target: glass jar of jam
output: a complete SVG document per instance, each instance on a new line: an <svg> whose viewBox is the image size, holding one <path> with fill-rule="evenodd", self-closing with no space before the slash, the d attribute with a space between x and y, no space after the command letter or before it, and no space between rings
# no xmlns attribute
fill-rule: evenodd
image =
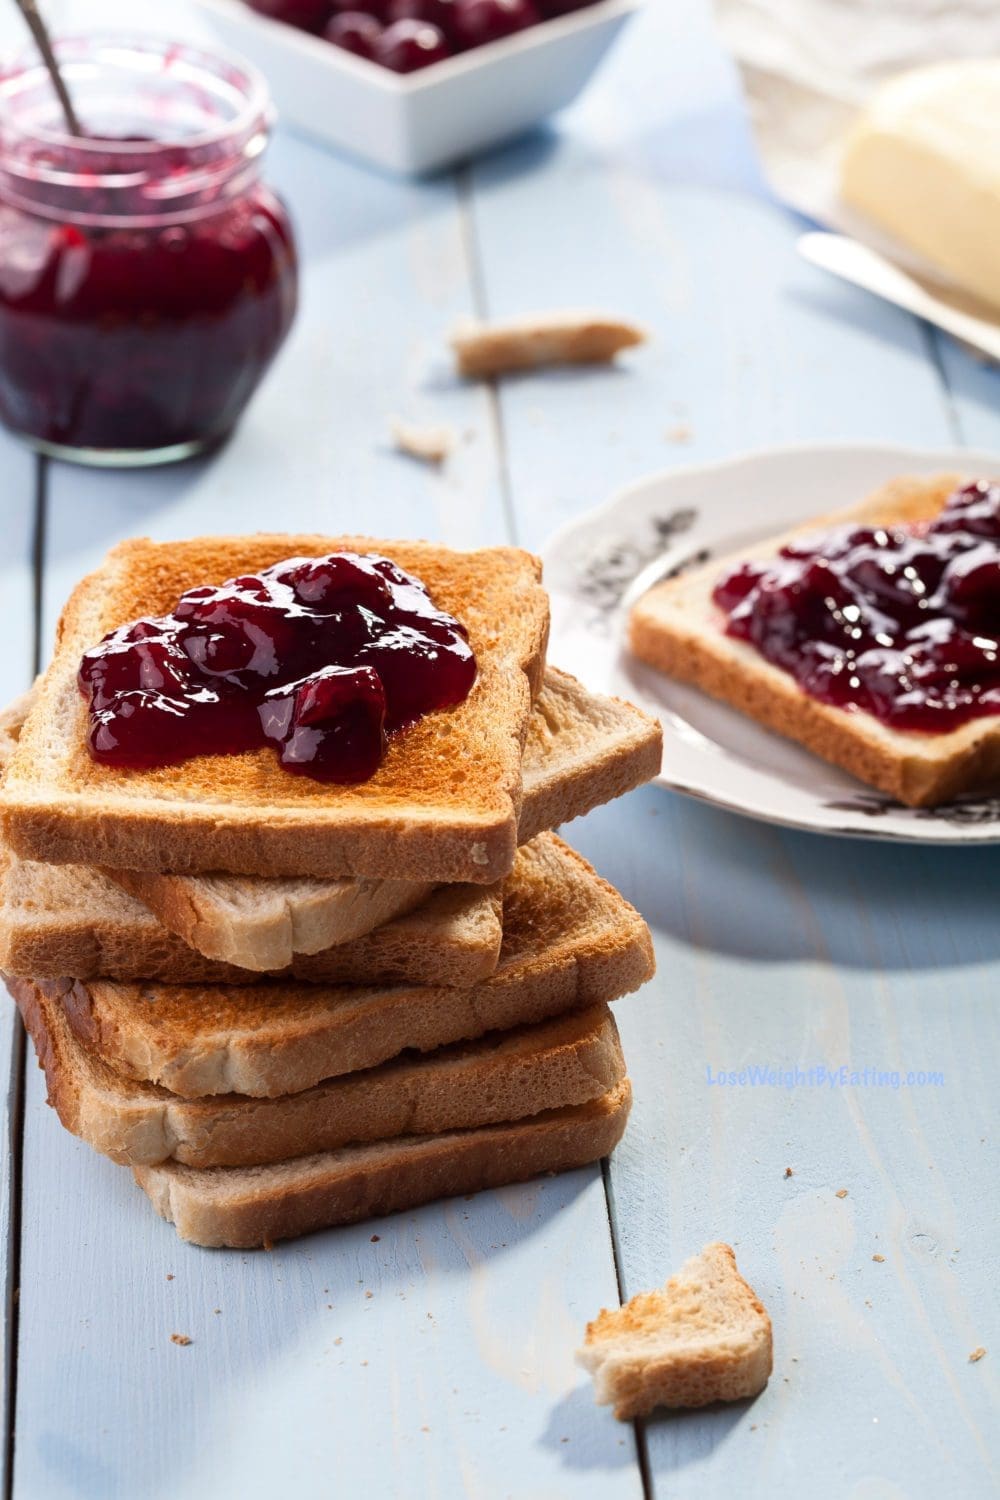
<svg viewBox="0 0 1000 1500"><path fill-rule="evenodd" d="M281 201L259 180L271 111L264 82L249 65L159 40L103 37L68 39L58 44L60 66L85 134L69 135L46 72L37 57L16 63L0 74L0 420L44 453L102 465L148 464L183 459L217 444L231 431L288 332L298 302L296 254L290 223Z"/></svg>

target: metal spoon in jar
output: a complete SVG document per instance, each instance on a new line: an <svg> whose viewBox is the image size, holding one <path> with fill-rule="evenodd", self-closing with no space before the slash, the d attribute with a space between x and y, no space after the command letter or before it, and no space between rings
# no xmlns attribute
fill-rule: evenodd
<svg viewBox="0 0 1000 1500"><path fill-rule="evenodd" d="M66 85L59 68L47 27L38 11L35 0L15 0L25 20L41 55L64 114L69 133L74 136L82 136L83 132Z"/></svg>

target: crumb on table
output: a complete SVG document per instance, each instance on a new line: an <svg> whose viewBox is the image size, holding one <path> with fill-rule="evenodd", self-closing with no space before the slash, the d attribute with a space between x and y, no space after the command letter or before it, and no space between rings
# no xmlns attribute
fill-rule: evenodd
<svg viewBox="0 0 1000 1500"><path fill-rule="evenodd" d="M175 1332L170 1335L171 1342L180 1346L189 1346L192 1342L191 1336Z"/></svg>
<svg viewBox="0 0 1000 1500"><path fill-rule="evenodd" d="M446 425L418 425L393 416L390 420L390 430L393 443L398 451L428 463L441 464L451 453L456 445L456 437L453 429Z"/></svg>

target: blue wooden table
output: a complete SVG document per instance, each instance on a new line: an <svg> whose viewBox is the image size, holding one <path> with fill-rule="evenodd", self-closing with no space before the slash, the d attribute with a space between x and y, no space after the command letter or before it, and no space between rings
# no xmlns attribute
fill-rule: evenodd
<svg viewBox="0 0 1000 1500"><path fill-rule="evenodd" d="M644 912L655 932L659 969L654 983L616 1007L637 1097L629 1132L611 1164L245 1255L185 1248L122 1172L61 1131L10 1011L0 1032L9 1142L0 1189L6 1306L6 1491L21 1500L169 1500L333 1496L631 1500L791 1493L870 1500L996 1494L999 1372L997 1115L1000 851L907 849L794 835L648 789L573 826L572 842ZM233 443L211 463L144 474L101 474L41 463L3 439L3 690L14 695L48 653L57 611L71 586L120 537L281 528L428 536L461 546L512 540L536 549L557 526L645 472L795 439L1000 447L1000 377L913 319L806 266L793 251L800 225L763 190L731 68L715 44L702 0L672 0L642 13L583 100L553 126L471 167L422 186L392 182L285 133L276 138L269 171L295 213L305 262L303 307L294 335ZM625 1426L598 1408L571 1354L595 1311L662 1279L713 1238L729 1239L775 1322L775 1374L756 1403ZM655 340L623 369L517 379L496 390L454 382L441 339L458 315L603 302L649 324ZM705 1071L758 1063L940 1070L943 1086L914 1089L711 1088ZM387 418L452 422L464 441L440 474L389 451ZM103 11L130 21L133 7L109 0ZM170 26L197 26L177 4Z"/></svg>

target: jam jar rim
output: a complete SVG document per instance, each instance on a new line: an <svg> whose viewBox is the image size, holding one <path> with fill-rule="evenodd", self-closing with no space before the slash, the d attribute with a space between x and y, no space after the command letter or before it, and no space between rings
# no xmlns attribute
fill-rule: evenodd
<svg viewBox="0 0 1000 1500"><path fill-rule="evenodd" d="M31 214L84 225L126 227L199 218L218 212L223 203L244 191L266 148L275 116L265 75L242 56L152 34L96 31L62 36L53 43L58 57L70 65L98 61L104 51L163 59L169 65L179 60L231 87L241 96L234 113L189 134L164 132L160 121L148 140L107 139L73 136L68 130L35 122L25 127L17 121L16 89L29 81L47 82L43 63L33 45L0 57L0 200ZM102 212L85 202L95 191L132 193L143 178L157 183L156 193L141 207ZM182 171L174 170L169 188L163 179L163 159L166 152L190 156ZM63 158L60 163L18 156L35 148ZM82 203L77 207L65 196L79 193ZM147 75L137 68L132 71L137 84ZM94 169L100 159L109 165L103 171ZM46 200L46 192L59 196L59 202Z"/></svg>

